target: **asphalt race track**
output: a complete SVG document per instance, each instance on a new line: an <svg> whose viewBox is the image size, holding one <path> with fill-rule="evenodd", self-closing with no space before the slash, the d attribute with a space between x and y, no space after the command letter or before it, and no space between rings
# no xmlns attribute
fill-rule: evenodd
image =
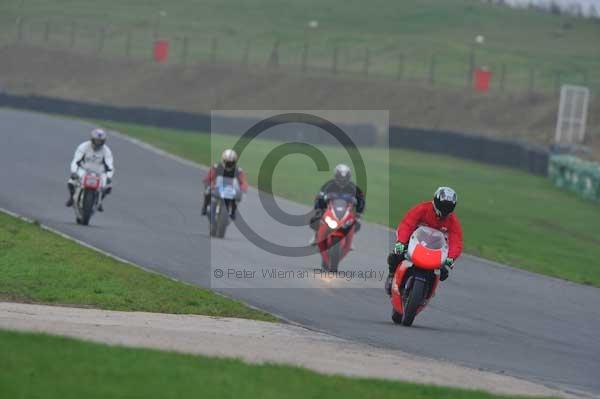
<svg viewBox="0 0 600 399"><path fill-rule="evenodd" d="M564 389L600 394L600 290L528 273L464 255L427 310L417 318L412 329L391 323L389 302L382 289L383 283L375 278L365 282L315 279L309 281L240 279L227 283L238 288L224 288L219 290L305 326L366 343L504 373ZM114 193L106 201L106 213L95 215L90 227L75 225L73 211L64 207L69 163L76 145L86 139L90 125L81 122L10 110L0 110L0 207L24 215L121 257L172 277L203 286L211 285L211 264L225 267L303 269L308 273L320 262L317 254L303 259L274 256L250 243L235 227L231 227L225 240L209 240L207 220L200 215L202 169L150 151L120 137L111 137L109 143L115 155L116 172ZM354 265L383 272L390 233L381 227L365 224L357 239L355 248L340 269ZM262 234L291 245L304 245L310 234L305 227L300 234L293 234L265 218L255 190L251 191L240 206L241 215ZM278 198L281 207L301 214L307 208ZM281 288L257 288L267 284Z"/></svg>

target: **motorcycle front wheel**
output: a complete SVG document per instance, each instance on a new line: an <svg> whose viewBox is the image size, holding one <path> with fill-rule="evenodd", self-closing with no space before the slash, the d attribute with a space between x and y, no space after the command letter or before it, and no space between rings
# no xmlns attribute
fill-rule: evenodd
<svg viewBox="0 0 600 399"><path fill-rule="evenodd" d="M80 221L82 225L89 225L90 220L94 211L94 208L96 200L96 192L87 189L82 192L83 197L81 211L81 217Z"/></svg>
<svg viewBox="0 0 600 399"><path fill-rule="evenodd" d="M329 259L329 265L328 270L331 272L338 272L338 267L342 257L342 250L341 241L339 237L332 237L332 246L328 249Z"/></svg>
<svg viewBox="0 0 600 399"><path fill-rule="evenodd" d="M404 313L402 316L401 324L405 326L411 326L416 316L418 307L422 304L425 296L425 282L421 279L417 279L413 277L414 279L409 293L404 293L408 296L404 304Z"/></svg>

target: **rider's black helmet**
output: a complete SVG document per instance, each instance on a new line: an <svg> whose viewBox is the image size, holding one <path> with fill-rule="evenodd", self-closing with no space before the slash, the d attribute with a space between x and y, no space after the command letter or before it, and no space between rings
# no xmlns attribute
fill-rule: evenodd
<svg viewBox="0 0 600 399"><path fill-rule="evenodd" d="M438 217L446 217L454 211L457 201L457 194L452 188L448 187L439 187L436 191L434 195L433 202L434 209Z"/></svg>

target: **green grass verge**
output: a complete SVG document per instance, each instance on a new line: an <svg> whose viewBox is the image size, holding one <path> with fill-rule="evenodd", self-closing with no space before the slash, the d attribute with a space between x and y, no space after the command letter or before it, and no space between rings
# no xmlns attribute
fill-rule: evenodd
<svg viewBox="0 0 600 399"><path fill-rule="evenodd" d="M118 397L129 398L268 398L394 398L398 399L455 398L469 399L506 398L482 392L370 379L358 379L335 376L327 376L297 367L274 365L250 365L238 360L220 359L141 349L116 347L45 335L0 331L0 398L114 398Z"/></svg>
<svg viewBox="0 0 600 399"><path fill-rule="evenodd" d="M274 317L266 313L249 308L240 302L220 296L208 290L181 283L159 275L144 271L131 265L120 262L47 231L36 225L25 222L0 212L0 300L83 306L114 310L208 315L213 316L236 317L269 321L276 321Z"/></svg>
<svg viewBox="0 0 600 399"><path fill-rule="evenodd" d="M371 148L360 151L368 166L369 190L365 216L367 220L395 227L406 211L415 203L430 198L438 185L449 185L455 187L459 194L458 214L463 224L466 252L535 272L600 287L600 266L597 261L600 257L600 215L598 204L579 199L576 195L556 189L547 179L508 169L442 156L411 151L391 150L388 164L387 155L383 149ZM213 157L224 148L232 145L234 138L224 135L207 135L115 123L104 123L110 127L170 152L203 164L211 163L211 143ZM276 194L309 205L323 181L330 177L328 173L316 172L312 162L301 156L291 156L282 160L275 170L273 187ZM249 180L254 186L258 182L256 173L268 152L280 143L257 139L243 154L241 164L249 173ZM345 158L343 150L331 148L325 149L332 165ZM390 215L386 212L389 197L377 189L390 184ZM390 169L390 182L381 172Z"/></svg>
<svg viewBox="0 0 600 399"><path fill-rule="evenodd" d="M370 73L392 77L398 75L400 55L404 55L403 76L411 79L428 80L430 71L434 71L436 84L464 85L472 47L474 47L476 64L489 66L495 73L494 84L499 84L502 64L505 68L505 87L512 89L527 89L531 68L536 70L535 84L538 88L553 89L559 73L562 81L577 84L600 80L600 46L596 45L600 32L600 24L591 20L491 5L475 0L406 0L400 1L374 0L366 7L360 0L245 0L184 0L173 2L154 0L131 2L108 0L101 2L66 0L3 0L0 5L0 41L11 43L16 40L20 20L23 41L48 46L59 46L89 52L100 51L108 56L124 55L128 47L132 56L150 59L152 43L156 35L170 40L172 57L177 63L184 52L184 37L188 37L187 62L198 59L240 63L245 59L254 64L265 64L276 40L280 42L279 57L281 64L301 65L305 41L309 41L308 64L316 69L331 69L334 49L338 48L338 70L362 73L368 48ZM483 45L475 45L474 37L482 34L486 39ZM309 28L307 23L313 19L319 22L318 28ZM101 26L106 32L103 42L99 40ZM71 41L71 29L75 29L75 42ZM433 56L435 67L429 68ZM133 33L128 42L128 31Z"/></svg>

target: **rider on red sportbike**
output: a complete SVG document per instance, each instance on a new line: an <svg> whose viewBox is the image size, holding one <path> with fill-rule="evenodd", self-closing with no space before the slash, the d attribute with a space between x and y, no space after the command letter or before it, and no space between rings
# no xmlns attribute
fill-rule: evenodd
<svg viewBox="0 0 600 399"><path fill-rule="evenodd" d="M441 231L447 235L448 241L448 257L444 265L440 270L440 281L445 281L448 277L448 268L452 268L455 261L461 255L463 247L463 239L461 225L459 219L453 212L457 202L457 197L456 193L452 188L446 187L439 187L436 191L434 195L433 201L427 201L417 205L407 212L397 229L397 241L392 252L388 256L387 262L389 267L389 274L385 283L386 294L391 295L391 290L392 280L397 267L404 259L408 242L413 232L420 226L424 225Z"/></svg>
<svg viewBox="0 0 600 399"><path fill-rule="evenodd" d="M326 182L321 188L315 199L314 208L314 213L310 221L310 226L315 232L311 238L309 244L316 245L316 236L323 213L327 206L326 198L328 194L334 193L343 194L350 194L354 196L356 200L355 208L356 212L355 219L356 217L355 232L360 229L360 224L359 219L365 208L366 203L364 195L361 189L351 181L352 175L350 168L344 164L338 164L335 169L334 178Z"/></svg>

